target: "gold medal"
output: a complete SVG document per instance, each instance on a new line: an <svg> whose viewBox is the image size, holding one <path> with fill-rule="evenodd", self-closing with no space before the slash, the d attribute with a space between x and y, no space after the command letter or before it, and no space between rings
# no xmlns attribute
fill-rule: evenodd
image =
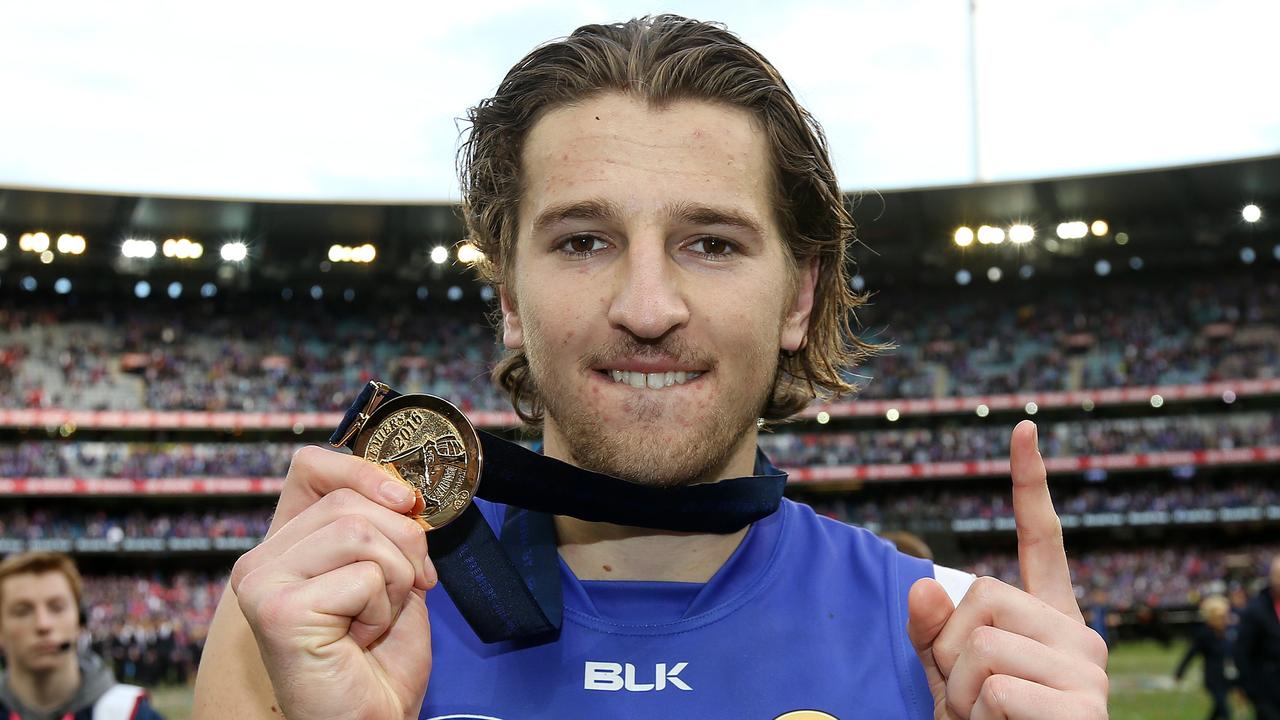
<svg viewBox="0 0 1280 720"><path fill-rule="evenodd" d="M460 515L472 501L479 483L482 461L482 452L478 437L472 425L454 405L439 397L423 394L408 394L378 403L358 430L352 448L355 455L376 463L394 477L412 488L418 497L411 515L428 531L441 528Z"/></svg>

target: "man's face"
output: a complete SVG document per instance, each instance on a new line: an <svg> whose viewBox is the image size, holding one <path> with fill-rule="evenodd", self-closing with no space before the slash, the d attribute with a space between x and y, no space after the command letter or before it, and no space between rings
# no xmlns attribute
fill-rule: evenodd
<svg viewBox="0 0 1280 720"><path fill-rule="evenodd" d="M1224 629L1228 625L1229 615L1229 605L1224 602L1220 604L1215 603L1206 608L1204 618L1207 625L1216 630Z"/></svg>
<svg viewBox="0 0 1280 720"><path fill-rule="evenodd" d="M65 575L57 571L11 575L0 582L0 643L11 665L31 673L51 670L66 662L69 652L61 649L66 643L74 643L79 627L73 592Z"/></svg>
<svg viewBox="0 0 1280 720"><path fill-rule="evenodd" d="M606 94L546 113L529 132L523 151L524 188L513 272L502 293L505 345L526 350L533 379L548 410L544 435L547 453L591 469L648 484L673 485L750 474L754 455L755 421L771 390L780 350L797 350L805 337L817 265L794 269L774 219L770 165L764 136L746 112L718 104L683 100L661 110L624 94Z"/></svg>

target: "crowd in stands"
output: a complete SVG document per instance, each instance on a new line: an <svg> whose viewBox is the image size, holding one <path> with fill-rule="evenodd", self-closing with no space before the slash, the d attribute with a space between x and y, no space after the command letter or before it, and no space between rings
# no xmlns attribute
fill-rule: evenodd
<svg viewBox="0 0 1280 720"><path fill-rule="evenodd" d="M1127 480L1096 485L1073 485L1053 489L1054 505L1059 515L1084 515L1110 513L1145 513L1187 510L1237 508L1264 508L1280 505L1280 482L1271 477L1250 480L1173 482L1168 480ZM870 494L864 493L827 496L811 494L804 499L821 513L839 520L877 530L888 529L916 530L927 527L943 528L958 520L1013 518L1013 509L1007 488L982 491L960 488L954 490L936 489Z"/></svg>
<svg viewBox="0 0 1280 720"><path fill-rule="evenodd" d="M86 576L85 605L93 646L112 663L121 680L151 686L167 682L185 683L194 673L225 578L179 571L174 575ZM1280 545L1254 545L1225 550L1167 547L1134 548L1071 554L1068 561L1081 603L1104 602L1111 610L1122 611L1144 606L1163 609L1192 607L1207 594L1222 593L1244 598L1258 578L1265 578L1270 559L1280 552ZM956 565L979 575L991 575L1019 586L1017 557L1012 555L982 555Z"/></svg>
<svg viewBox="0 0 1280 720"><path fill-rule="evenodd" d="M119 478L226 477L283 477L294 453L302 443L205 443L199 442L139 443L85 441L81 442L24 442L11 445L0 445L0 477L114 477Z"/></svg>
<svg viewBox="0 0 1280 720"><path fill-rule="evenodd" d="M1257 411L1233 414L1189 415L1043 423L1039 431L1039 447L1044 457L1064 457L1169 451L1225 450L1246 447L1280 446L1280 412ZM776 464L789 467L853 464L893 464L985 460L1009 457L1010 427L995 422L988 426L951 426L908 428L877 431L761 434L760 445Z"/></svg>
<svg viewBox="0 0 1280 720"><path fill-rule="evenodd" d="M150 687L165 683L184 684L194 677L214 610L223 590L225 577L185 572L168 575L85 576L84 605L92 647L111 664L119 680Z"/></svg>
<svg viewBox="0 0 1280 720"><path fill-rule="evenodd" d="M283 477L300 443L135 443L92 441L75 442L30 441L0 446L0 477L110 477L114 478L229 477ZM1040 449L1045 457L1081 456L1169 451L1225 450L1247 447L1280 446L1280 412L1256 411L1231 414L1163 416L1131 419L1101 419L1084 422L1045 423L1040 432ZM795 467L853 464L897 464L1001 459L1009 456L1010 428L994 424L990 426L937 427L848 432L791 432L760 435L760 445L778 466Z"/></svg>
<svg viewBox="0 0 1280 720"><path fill-rule="evenodd" d="M364 381L376 376L407 392L430 392L453 400L464 409L509 409L509 405L490 385L487 372L500 351L482 307L460 304L453 308L405 303L375 312L293 299L235 312L175 303L135 303L125 311L104 303L0 307L0 406L105 409L275 410L342 410ZM1245 275L1159 286L1101 281L1042 292L1024 303L1000 288L924 293L902 286L880 291L874 304L859 311L860 331L867 340L895 342L899 348L849 372L868 398L911 398L1202 382L1227 378L1275 377L1280 367L1280 282Z"/></svg>
<svg viewBox="0 0 1280 720"><path fill-rule="evenodd" d="M1265 583L1271 559L1280 554L1280 544L1239 546L1228 549L1210 549L1187 547L1151 547L1140 549L1131 548L1083 553L1068 553L1068 561L1077 593L1083 602L1095 590L1101 591L1106 603L1116 609L1129 609L1144 605L1157 608L1182 608L1196 605L1207 594L1223 594L1245 596L1261 581ZM1019 564L1015 554L976 556L964 568L979 575L989 575L1019 586Z"/></svg>
<svg viewBox="0 0 1280 720"><path fill-rule="evenodd" d="M863 396L877 398L953 396L1193 383L1232 378L1276 377L1280 370L1280 282L1244 275L1169 284L1093 282L1036 290L1035 299L1023 299L1001 287L939 295L895 288L879 293L877 304L858 313L864 327L877 339L897 343L896 362L882 372L875 361L861 374L871 377Z"/></svg>
<svg viewBox="0 0 1280 720"><path fill-rule="evenodd" d="M38 308L0 307L0 382L1 406L136 410L322 411L344 409L362 385L375 376L404 392L426 392L448 398L465 410L508 408L487 383L487 372L498 352L494 332L486 323L482 309L459 313L402 306L394 312L359 313L298 301L234 312L187 305L134 306L125 311L106 302Z"/></svg>
<svg viewBox="0 0 1280 720"><path fill-rule="evenodd" d="M54 538L119 541L140 538L262 538L271 522L270 499L264 499L262 508L220 508L198 512L151 509L147 511L114 512L101 510L81 511L42 501L37 505L0 511L0 539L39 540ZM1163 480L1125 480L1097 485L1076 483L1054 489L1055 508L1062 515L1117 514L1280 507L1280 481L1262 477L1256 479L1175 481ZM949 528L952 521L1013 518L1013 508L1006 488L977 490L971 488L941 489L935 484L928 489L914 488L906 491L828 495L809 493L802 498L819 512L835 519L877 530L890 529L924 530Z"/></svg>
<svg viewBox="0 0 1280 720"><path fill-rule="evenodd" d="M148 512L137 511L119 514L100 510L86 512L41 505L41 507L0 511L0 539L38 540L50 538L108 540L115 542L126 539L147 538L262 538L269 526L272 512L269 507L246 509L226 508L201 512L167 512L154 509Z"/></svg>

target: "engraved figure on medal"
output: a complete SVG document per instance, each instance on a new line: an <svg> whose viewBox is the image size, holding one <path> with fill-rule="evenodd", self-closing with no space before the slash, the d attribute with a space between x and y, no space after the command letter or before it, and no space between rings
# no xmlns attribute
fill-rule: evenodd
<svg viewBox="0 0 1280 720"><path fill-rule="evenodd" d="M399 397L378 410L357 440L355 449L358 455L378 464L416 490L423 501L415 514L428 530L439 528L460 515L472 499L479 479L480 457L478 442L474 430L456 408L437 398L419 395Z"/></svg>

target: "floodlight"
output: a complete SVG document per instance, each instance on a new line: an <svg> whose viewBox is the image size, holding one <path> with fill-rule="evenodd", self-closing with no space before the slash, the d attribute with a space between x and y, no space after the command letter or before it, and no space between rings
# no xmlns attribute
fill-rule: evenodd
<svg viewBox="0 0 1280 720"><path fill-rule="evenodd" d="M244 242L238 241L223 243L220 249L221 258L225 261L230 262L243 262L247 257L247 246Z"/></svg>
<svg viewBox="0 0 1280 720"><path fill-rule="evenodd" d="M362 263L370 263L376 258L376 249L374 245L368 243L352 249L352 261Z"/></svg>
<svg viewBox="0 0 1280 720"><path fill-rule="evenodd" d="M86 247L86 242L83 236L69 233L63 233L57 238L56 248L59 253L66 254L78 255L83 253Z"/></svg>

